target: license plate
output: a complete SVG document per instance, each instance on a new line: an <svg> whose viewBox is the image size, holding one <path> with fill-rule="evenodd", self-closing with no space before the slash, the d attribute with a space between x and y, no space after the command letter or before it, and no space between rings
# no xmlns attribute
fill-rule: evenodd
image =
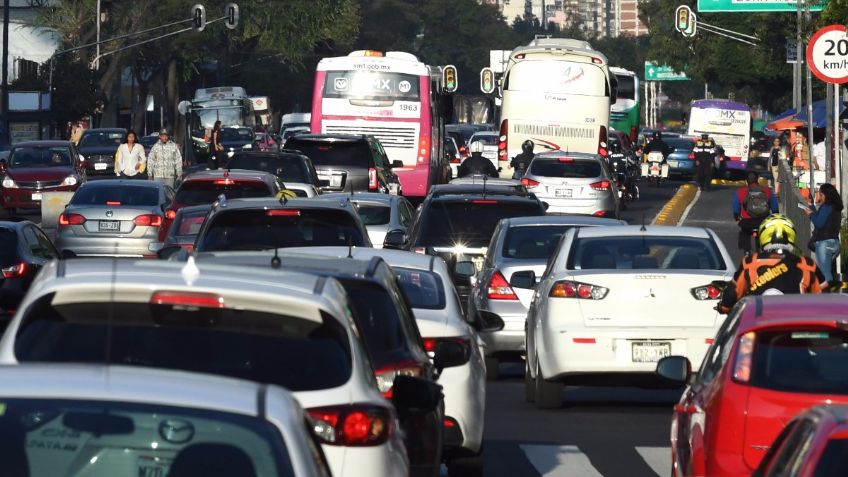
<svg viewBox="0 0 848 477"><path fill-rule="evenodd" d="M94 165L94 169L97 170L106 170L108 165L109 164L103 163L95 163Z"/></svg>
<svg viewBox="0 0 848 477"><path fill-rule="evenodd" d="M555 190L555 197L558 198L571 198L572 196L572 189L568 188L559 188Z"/></svg>
<svg viewBox="0 0 848 477"><path fill-rule="evenodd" d="M167 477L172 460L167 458L150 456L138 456L138 477Z"/></svg>
<svg viewBox="0 0 848 477"><path fill-rule="evenodd" d="M32 194L32 200L37 201L41 201L42 199L42 194L40 193L36 193Z"/></svg>
<svg viewBox="0 0 848 477"><path fill-rule="evenodd" d="M120 221L108 221L101 220L99 223L99 231L116 231L120 230Z"/></svg>
<svg viewBox="0 0 848 477"><path fill-rule="evenodd" d="M632 361L635 363L645 363L658 362L660 359L671 355L671 342L637 342L632 344Z"/></svg>
<svg viewBox="0 0 848 477"><path fill-rule="evenodd" d="M679 163L675 161L669 161L668 163L670 167L678 167L679 165Z"/></svg>

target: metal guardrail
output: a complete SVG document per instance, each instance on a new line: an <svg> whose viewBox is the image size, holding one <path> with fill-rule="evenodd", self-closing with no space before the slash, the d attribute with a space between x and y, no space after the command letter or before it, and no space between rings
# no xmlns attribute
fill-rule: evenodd
<svg viewBox="0 0 848 477"><path fill-rule="evenodd" d="M778 179L780 186L780 193L778 199L780 212L790 218L795 225L796 235L796 243L801 253L809 256L811 253L807 246L809 242L812 232L810 219L802 209L798 207L799 203L806 204L806 199L802 197L798 184L798 180L790 168L787 160L779 160L779 175Z"/></svg>

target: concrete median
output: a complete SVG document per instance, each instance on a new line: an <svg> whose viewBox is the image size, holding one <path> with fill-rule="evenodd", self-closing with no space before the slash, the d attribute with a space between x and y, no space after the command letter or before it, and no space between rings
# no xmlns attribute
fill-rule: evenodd
<svg viewBox="0 0 848 477"><path fill-rule="evenodd" d="M698 188L692 184L683 184L671 199L667 202L653 221L653 225L677 226L687 208L692 202L698 192Z"/></svg>

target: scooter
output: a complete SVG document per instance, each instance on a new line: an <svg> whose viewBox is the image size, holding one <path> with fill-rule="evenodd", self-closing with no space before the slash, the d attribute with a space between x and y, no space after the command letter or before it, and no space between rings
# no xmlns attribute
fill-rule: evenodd
<svg viewBox="0 0 848 477"><path fill-rule="evenodd" d="M661 152L653 151L645 154L645 162L642 163L641 169L642 177L655 182L656 187L657 186L668 178L669 171L669 167L665 160L664 156Z"/></svg>

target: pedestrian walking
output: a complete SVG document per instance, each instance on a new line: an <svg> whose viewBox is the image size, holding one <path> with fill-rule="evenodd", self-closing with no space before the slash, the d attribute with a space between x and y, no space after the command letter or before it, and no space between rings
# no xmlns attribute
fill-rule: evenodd
<svg viewBox="0 0 848 477"><path fill-rule="evenodd" d="M823 183L815 193L813 202L805 211L809 216L814 228L810 241L809 248L815 252L816 262L823 273L827 282L831 284L832 289L839 289L835 280L833 269L834 260L839 253L840 247L839 239L841 224L841 213L843 206L841 198L835 187L829 183Z"/></svg>
<svg viewBox="0 0 848 477"><path fill-rule="evenodd" d="M713 171L716 159L716 146L714 141L710 138L708 134L703 133L693 149L693 153L696 167L696 175L698 186L701 191L706 191L709 187L711 183Z"/></svg>
<svg viewBox="0 0 848 477"><path fill-rule="evenodd" d="M166 128L162 128L159 133L159 141L152 146L148 160L148 172L149 178L167 185L171 187L175 186L176 179L180 177L182 173L183 158L178 147L170 138L170 131Z"/></svg>
<svg viewBox="0 0 848 477"><path fill-rule="evenodd" d="M133 130L129 130L125 136L125 140L118 148L115 155L114 168L116 176L128 179L133 179L144 178L144 173L146 166L146 159L144 149L137 141L137 135Z"/></svg>
<svg viewBox="0 0 848 477"><path fill-rule="evenodd" d="M776 193L780 193L779 186L779 167L780 161L788 160L788 150L783 146L780 137L774 138L772 147L769 153L769 162L773 180L773 186Z"/></svg>
<svg viewBox="0 0 848 477"><path fill-rule="evenodd" d="M738 247L747 254L752 252L751 238L766 217L773 213L778 213L778 206L776 198L769 187L759 185L757 172L749 171L746 178L747 185L738 189L734 195L732 205L733 215L739 228Z"/></svg>
<svg viewBox="0 0 848 477"><path fill-rule="evenodd" d="M208 165L209 169L213 170L218 169L220 161L222 163L221 157L224 152L224 148L221 142L221 121L219 120L214 123L212 134L212 145Z"/></svg>

